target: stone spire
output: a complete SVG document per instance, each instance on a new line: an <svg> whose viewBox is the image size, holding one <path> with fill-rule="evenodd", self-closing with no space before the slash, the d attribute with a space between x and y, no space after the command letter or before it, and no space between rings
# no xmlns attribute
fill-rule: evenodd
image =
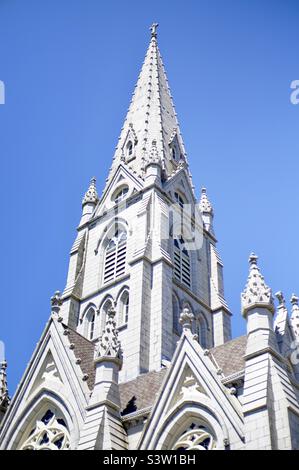
<svg viewBox="0 0 299 470"><path fill-rule="evenodd" d="M298 297L294 294L292 294L291 301L292 306L292 310L290 320L292 329L295 337L299 339L299 314Z"/></svg>
<svg viewBox="0 0 299 470"><path fill-rule="evenodd" d="M88 189L83 198L82 203L82 215L81 220L79 226L83 225L84 224L90 220L94 211L95 207L99 200L96 187L96 179L97 178L93 177L90 182L89 188Z"/></svg>
<svg viewBox="0 0 299 470"><path fill-rule="evenodd" d="M5 409L8 405L10 401L8 393L7 380L7 376L6 371L7 367L7 363L4 359L4 361L0 363L0 408L4 408Z"/></svg>
<svg viewBox="0 0 299 470"><path fill-rule="evenodd" d="M114 170L123 161L129 161L131 168L139 174L143 174L145 164L148 160L152 149L152 142L156 141L156 150L161 160L166 176L171 174L181 158L186 159L186 156L177 118L164 67L159 50L157 40L157 26L155 22L151 27L151 40L145 58L132 98L117 145L110 174L108 178L108 183Z"/></svg>
<svg viewBox="0 0 299 470"><path fill-rule="evenodd" d="M116 323L115 319L116 311L112 306L107 313L108 318L107 319L104 332L100 338L96 348L96 358L102 358L117 359L122 362L122 351L120 342L118 338L118 331L116 327Z"/></svg>
<svg viewBox="0 0 299 470"><path fill-rule="evenodd" d="M89 188L88 189L84 196L83 200L82 201L82 206L83 206L87 204L92 204L96 205L99 199L97 192L96 185L96 179L97 178L93 177L90 182Z"/></svg>
<svg viewBox="0 0 299 470"><path fill-rule="evenodd" d="M249 274L246 286L241 296L242 309L243 315L246 315L247 311L255 307L266 308L272 312L274 312L274 304L271 290L265 283L264 278L261 274L257 264L258 257L253 253L249 256L249 261L250 267Z"/></svg>

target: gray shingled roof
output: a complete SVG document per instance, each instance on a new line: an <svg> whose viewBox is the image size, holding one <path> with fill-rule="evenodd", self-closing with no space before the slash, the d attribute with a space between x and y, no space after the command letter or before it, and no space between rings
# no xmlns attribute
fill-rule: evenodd
<svg viewBox="0 0 299 470"><path fill-rule="evenodd" d="M80 367L83 373L88 375L87 384L90 390L92 390L94 386L95 377L94 360L94 344L78 333L69 327L63 325L65 329L69 329L69 334L68 336L70 343L74 345L74 352L77 359L81 359Z"/></svg>
<svg viewBox="0 0 299 470"><path fill-rule="evenodd" d="M147 408L152 406L159 391L167 370L165 368L158 371L154 371L143 374L133 380L120 384L120 388L121 408L124 415ZM244 370L245 365L244 358L247 341L247 336L241 336L212 349L210 351L226 377ZM62 325L69 330L69 341L74 344L74 350L76 357L81 359L80 367L83 373L88 375L87 383L90 390L93 389L95 377L94 360L94 344L78 333L70 328Z"/></svg>
<svg viewBox="0 0 299 470"><path fill-rule="evenodd" d="M166 373L167 369L164 368L159 371L154 371L147 373L141 375L135 379L128 382L122 383L120 385L121 408L124 415L130 413L152 406L160 389L161 385Z"/></svg>
<svg viewBox="0 0 299 470"><path fill-rule="evenodd" d="M222 345L211 349L210 351L216 360L217 363L222 370L226 377L241 371L245 369L245 364L244 357L246 348L247 340L247 336L241 336L227 342Z"/></svg>

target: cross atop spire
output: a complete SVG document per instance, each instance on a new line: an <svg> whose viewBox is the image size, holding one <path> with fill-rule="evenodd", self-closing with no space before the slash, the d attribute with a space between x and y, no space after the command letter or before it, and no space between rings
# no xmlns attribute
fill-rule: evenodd
<svg viewBox="0 0 299 470"><path fill-rule="evenodd" d="M155 37L156 39L157 35L157 27L160 25L157 23L153 23L150 27L151 32L151 36L152 38Z"/></svg>

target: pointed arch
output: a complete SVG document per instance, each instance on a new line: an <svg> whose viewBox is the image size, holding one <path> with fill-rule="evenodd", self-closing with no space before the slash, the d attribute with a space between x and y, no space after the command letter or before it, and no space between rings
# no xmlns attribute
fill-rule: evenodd
<svg viewBox="0 0 299 470"><path fill-rule="evenodd" d="M93 303L89 303L87 307L84 310L83 314L80 319L83 324L82 331L84 336L91 341L92 340L96 337L96 331L95 327L96 321L96 307Z"/></svg>
<svg viewBox="0 0 299 470"><path fill-rule="evenodd" d="M196 444L200 447L193 450L203 450L224 449L224 443L228 437L228 433L223 421L219 422L219 418L208 404L203 401L199 400L196 402L183 402L174 410L169 414L159 430L157 430L157 436L159 436L155 445L157 450L167 450L172 449L174 450L183 449L187 450L188 436L193 427L194 431L194 439L200 437L204 431L206 442L201 441ZM192 451L192 443L189 448Z"/></svg>
<svg viewBox="0 0 299 470"><path fill-rule="evenodd" d="M98 311L99 315L99 319L98 323L99 325L99 335L103 335L102 334L105 328L108 310L114 306L115 305L114 300L112 296L108 294L109 295L106 295L102 302Z"/></svg>
<svg viewBox="0 0 299 470"><path fill-rule="evenodd" d="M180 336L182 331L182 329L179 320L181 311L179 298L175 292L173 292L172 297L172 303L173 323L173 329L176 334Z"/></svg>
<svg viewBox="0 0 299 470"><path fill-rule="evenodd" d="M27 442L30 446L30 434L35 432L35 436L39 434L36 428L37 424L50 410L53 414L50 425L49 445L51 442L51 449L57 448L58 451L62 448L76 449L79 439L79 429L77 419L73 409L71 407L70 403L60 397L56 392L45 389L42 389L39 395L33 397L17 421L8 438L8 445L7 449L21 449ZM56 442L56 437L51 433L51 429L60 432L59 438L60 442ZM47 437L41 432L40 438L47 441ZM41 442L41 447L46 446L47 442ZM66 438L61 440L62 434ZM64 446L68 443L68 447ZM49 415L45 418L50 418ZM45 426L45 431L47 430Z"/></svg>
<svg viewBox="0 0 299 470"><path fill-rule="evenodd" d="M208 332L208 324L203 312L200 312L196 314L195 322L195 334L197 334L199 343L202 347L202 348L206 349L208 346L208 340L207 336Z"/></svg>
<svg viewBox="0 0 299 470"><path fill-rule="evenodd" d="M100 274L99 272L100 285L104 285L112 282L124 274L125 274L127 266L127 249L128 225L126 221L117 217L104 229L102 238L99 241L95 253L96 255L100 254L99 258L99 262Z"/></svg>
<svg viewBox="0 0 299 470"><path fill-rule="evenodd" d="M129 316L129 310L130 300L129 291L128 289L124 289L119 299L118 306L118 324L119 326L126 325L128 324Z"/></svg>

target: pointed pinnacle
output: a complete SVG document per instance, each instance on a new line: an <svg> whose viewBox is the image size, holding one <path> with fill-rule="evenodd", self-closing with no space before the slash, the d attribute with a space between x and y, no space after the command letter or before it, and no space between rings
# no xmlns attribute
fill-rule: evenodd
<svg viewBox="0 0 299 470"><path fill-rule="evenodd" d="M96 188L96 179L97 178L93 177L90 182L89 188L88 189L82 201L82 206L83 206L88 203L91 203L96 204L98 201L99 200Z"/></svg>

